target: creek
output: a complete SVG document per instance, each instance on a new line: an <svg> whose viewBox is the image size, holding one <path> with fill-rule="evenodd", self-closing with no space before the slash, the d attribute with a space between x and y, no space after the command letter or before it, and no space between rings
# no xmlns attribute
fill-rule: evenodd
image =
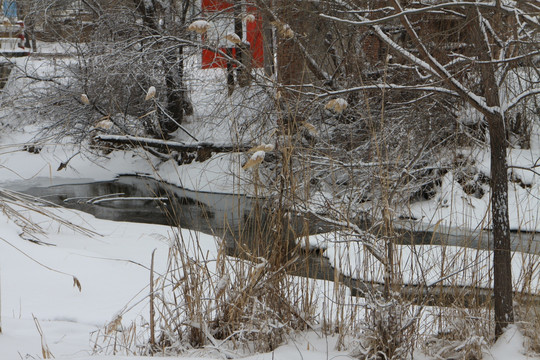
<svg viewBox="0 0 540 360"><path fill-rule="evenodd" d="M50 186L34 186L20 191L64 207L80 210L91 214L98 218L117 221L145 223L167 225L196 230L205 233L218 236L226 240L227 246L230 252L234 247L234 241L253 216L252 211L255 199L249 197L230 194L224 194L192 191L146 177L126 175L111 181L65 184Z"/></svg>
<svg viewBox="0 0 540 360"><path fill-rule="evenodd" d="M66 207L88 212L99 218L117 221L139 222L177 226L217 236L223 239L228 256L240 256L247 251L254 255L260 255L257 249L261 247L266 249L273 247L271 229L267 229L267 211L264 205L264 200L241 195L191 191L147 177L125 175L111 181L56 185L57 186L36 186L25 188L23 192ZM481 249L491 249L491 234L487 231L471 231L445 227L441 225L432 225L410 220L397 220L395 224L396 229L401 235L400 240L402 244L429 245L451 245ZM335 270L319 249L306 252L292 269L292 274L327 280L335 280ZM535 233L512 232L512 249L517 251L536 254L540 253L540 237ZM308 219L298 216L289 220L295 234L314 234L332 230L330 226L314 219ZM374 288L382 289L382 284L370 284L351 278L339 275L340 281L351 288L352 292L360 295ZM402 286L402 291L416 298L425 298L427 292L432 292L436 289L420 289L415 285ZM476 295L486 299L491 296L491 289L476 289ZM437 288L438 294L430 294L434 298L441 298L440 294L446 290Z"/></svg>

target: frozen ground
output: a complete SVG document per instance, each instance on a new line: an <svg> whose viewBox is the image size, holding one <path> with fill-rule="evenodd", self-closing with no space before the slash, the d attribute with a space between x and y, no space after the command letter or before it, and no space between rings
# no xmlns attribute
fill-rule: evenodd
<svg viewBox="0 0 540 360"><path fill-rule="evenodd" d="M252 181L250 173L240 171L242 163L247 160L246 156L232 153L214 154L212 158L202 163L196 162L182 166L181 171L173 160L163 163L152 156L138 151L114 152L105 157L99 157L81 149L79 143L71 144L68 139L63 143L49 143L41 141L38 145L41 153L31 156L22 150L25 144L33 144L40 125L39 115L34 113L21 115L20 110L14 110L6 106L0 109L2 115L8 114L14 121L0 135L0 183L9 186L20 187L21 182L32 185L49 185L114 179L119 174L144 174L156 176L170 183L193 190L212 192L248 193L252 190L246 185ZM260 127L254 121L252 127L247 125L262 98L266 96L263 92L252 93L249 88L238 89L234 96L228 98L226 86L223 81L225 77L224 69L201 70L193 64L187 64L188 68L192 70L186 74L193 98L194 114L186 119L185 128L201 142L228 143L234 141L247 142L256 145L264 143L264 136L259 134ZM59 76L50 58L36 56L29 58L19 58L11 59L15 65L28 71L34 76ZM17 98L29 90L31 86L20 77L21 73L13 70L2 94L4 98ZM70 49L57 44L38 43L38 48L48 55L55 53L69 54ZM173 134L173 141L193 142L191 137L180 129ZM69 161L66 168L57 171L61 163ZM247 98L250 105L237 106ZM201 83L200 78L204 77L205 81Z"/></svg>
<svg viewBox="0 0 540 360"><path fill-rule="evenodd" d="M92 347L91 334L113 320L120 311L134 307L122 317L124 323L147 314L146 297L151 252L156 249L156 272L164 269L170 237L176 230L163 226L114 222L99 220L81 212L53 209L55 215L91 230L96 234L82 234L34 212L22 211L46 231L38 238L47 244L38 244L22 239L23 227L5 214L0 214L0 261L2 333L0 337L0 360L42 359L42 347L47 346L57 359L107 359L102 355L91 357ZM122 173L156 174L172 183L198 190L223 192L240 191L246 182L233 174L238 172L242 160L230 155L216 156L209 162L184 166L180 169L170 162L158 166L155 159L137 155L136 151L111 153L105 160L76 154L64 170L56 171L60 164L73 156L79 150L68 144L45 144L39 155L21 151L23 144L31 139L36 127L28 126L0 135L0 182L5 186L14 187L108 180ZM427 222L456 226L489 227L489 219L486 215L488 195L478 199L466 194L449 174L444 180L437 197L427 202L414 204L410 210L412 216ZM322 359L349 358L348 352L334 350L335 338L328 339L312 333L294 334L288 342L274 352L248 356L249 360L292 359ZM531 187L514 187L510 195L512 226L529 230L538 229L539 178L533 172L516 169L514 174ZM201 140L223 140L235 132L234 104L223 103L227 119L216 119L202 127L195 126L195 121L210 117L205 107L197 108L194 123L186 125ZM326 244L328 257L347 274L358 275L359 264L369 257L353 243L347 246L331 241ZM516 328L512 328L495 345L486 350L486 359L529 359L534 357L524 355L523 337ZM513 151L509 154L512 164L527 167L534 166L540 154L537 140L531 151ZM437 260L440 256L441 247L425 247L423 258L431 260L428 276L439 273ZM183 237L193 237L209 251L216 251L216 239L204 234L184 231ZM489 258L488 254L462 251L452 248L447 252L458 264L479 256ZM218 353L201 351L184 354L181 359L220 358ZM215 88L200 88L197 92L203 102L217 101ZM476 166L484 171L490 167L485 151L473 154ZM416 265L417 255L403 247L404 256L410 269ZM81 292L73 285L73 275L81 282ZM418 353L415 360L428 358ZM377 278L382 275L370 273L371 277ZM50 267L56 271L46 270L43 265ZM463 276L460 281L471 280ZM109 357L120 360L126 357ZM519 258L513 261L519 266Z"/></svg>
<svg viewBox="0 0 540 360"><path fill-rule="evenodd" d="M0 215L0 254L2 334L0 338L0 355L1 360L38 359L42 357L42 347L46 347L58 359L123 359L127 357L90 356L94 346L91 336L122 312L122 324L128 324L139 317L147 318L148 271L151 252L156 248L155 269L159 274L165 268L170 237L175 230L165 226L114 222L96 219L87 214L75 211L52 209L48 210L75 225L82 226L96 234L83 234L33 211L21 210L25 217L39 224L45 232L39 238L47 244L37 244L21 238L22 228L4 214ZM312 332L292 334L288 342L271 353L251 355L246 359L260 360L267 359L308 359L350 358L347 351L335 351L336 338L320 336ZM512 329L485 353L488 359L520 359L531 358L524 355L523 338L516 329ZM217 253L217 239L207 235L183 230L182 236L187 239L194 237L205 253ZM198 359L221 358L220 354L205 349L189 352L177 359ZM81 285L81 290L74 286L72 276L76 276ZM418 353L415 359L428 359L423 355ZM55 270L46 270L43 265L50 267Z"/></svg>

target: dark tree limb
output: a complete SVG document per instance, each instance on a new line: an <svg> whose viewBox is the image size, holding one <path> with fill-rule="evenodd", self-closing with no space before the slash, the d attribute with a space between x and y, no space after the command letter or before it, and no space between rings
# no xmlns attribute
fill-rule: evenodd
<svg viewBox="0 0 540 360"><path fill-rule="evenodd" d="M218 143L204 142L185 143L148 138L125 135L96 135L93 140L108 143L122 145L140 146L154 148L163 151L200 152L212 152L216 153L239 152L243 152L250 149L252 145L246 144Z"/></svg>
<svg viewBox="0 0 540 360"><path fill-rule="evenodd" d="M495 337L502 335L505 328L514 321L512 285L512 273L510 243L508 199L508 168L506 156L506 144L505 121L502 113L485 114L489 129L491 162L491 204L494 248L493 259L495 328ZM469 14L471 19L472 37L474 45L479 49L478 57L483 62L480 66L484 96L488 106L500 107L499 90L495 76L496 70L493 64L489 63L491 59L491 49L485 31L482 27L482 20L478 11L471 10Z"/></svg>

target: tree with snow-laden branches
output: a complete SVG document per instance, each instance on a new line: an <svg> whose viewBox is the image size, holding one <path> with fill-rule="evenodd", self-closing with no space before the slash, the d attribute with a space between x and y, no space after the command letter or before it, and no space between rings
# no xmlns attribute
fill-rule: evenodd
<svg viewBox="0 0 540 360"><path fill-rule="evenodd" d="M539 52L538 41L539 22L537 17L529 15L526 8L519 8L517 2L454 2L450 3L436 2L432 5L417 4L413 7L400 4L400 0L391 0L389 9L377 17L355 12L350 19L339 18L335 21L346 21L357 26L365 26L372 30L383 43L390 48L390 52L402 58L403 62L416 68L420 76L426 77L425 86L434 86L433 91L451 91L483 115L488 125L491 151L491 206L494 248L494 291L496 336L500 336L507 325L513 322L512 287L508 203L508 169L506 157L507 141L506 137L507 119L512 108L529 97L540 94L540 87L533 80L522 93L512 94L504 90L511 72L519 72L523 67L533 66ZM456 31L466 31L461 41L469 48L462 54L456 49L452 49L442 56L436 56L436 51L427 36L422 36L417 25L413 25L417 16L450 17L456 22ZM405 31L406 42L398 44L382 26L397 19ZM471 84L466 78L466 73L478 75L480 82Z"/></svg>
<svg viewBox="0 0 540 360"><path fill-rule="evenodd" d="M181 127L185 117L193 113L185 79L184 61L188 54L187 46L193 46L196 35L191 30L200 32L210 26L203 20L190 23L193 12L193 1L136 1L129 0L69 2L58 0L47 2L26 0L21 2L21 10L26 18L32 19L39 31L39 37L45 41L62 43L67 61L55 62L55 66L62 68L62 76L54 77L26 68L18 69L34 83L25 96L33 99L25 104L25 108L36 107L47 120L43 127L43 135L65 136L72 135L80 139L88 137L97 117L107 117L122 134L165 137ZM56 103L54 107L47 106L49 101Z"/></svg>
<svg viewBox="0 0 540 360"><path fill-rule="evenodd" d="M540 53L538 8L531 2L499 1L437 1L421 2L393 0L386 2L375 2L358 0L332 1L317 5L300 1L292 11L284 10L262 0L260 4L274 20L279 34L286 25L291 31L281 37L282 54L277 56L283 68L278 67L279 84L297 99L325 100L325 109L334 111L333 117L349 124L357 121L353 109L361 104L371 112L379 110L378 116L388 118L386 129L392 128L392 117L399 119L405 109L415 109L420 104L426 104L432 111L438 108L437 113L447 124L441 123L438 130L429 122L430 131L422 130L439 140L426 140L415 155L407 159L402 152L399 156L407 166L394 176L405 178L420 163L431 146L441 145L441 133L456 121L455 109L462 107L475 114L476 124L486 123L491 154L490 186L491 190L491 226L493 233L493 265L496 337L500 336L504 328L513 321L508 202L508 167L505 153L509 146L527 146L511 140L516 137L525 137L522 118L531 125L531 114L540 93L538 82L538 64ZM390 143L376 148L377 164L393 164ZM302 21L298 21L303 15L315 22L322 41L318 42L308 35ZM379 133L369 115L368 130L380 141L386 133ZM369 163L352 160L348 166L365 167ZM289 72L295 65L308 72ZM401 103L401 114L395 115L396 104ZM358 150L360 143L351 143L351 149ZM325 163L324 157L319 157L314 163ZM379 104L371 97L380 93ZM476 139L482 139L481 131L472 136ZM289 57L292 48L296 53ZM303 82L302 88L295 85Z"/></svg>

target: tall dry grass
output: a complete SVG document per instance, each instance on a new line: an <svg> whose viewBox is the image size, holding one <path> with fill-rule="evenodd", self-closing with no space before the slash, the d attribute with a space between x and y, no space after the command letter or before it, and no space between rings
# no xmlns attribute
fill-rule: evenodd
<svg viewBox="0 0 540 360"><path fill-rule="evenodd" d="M207 253L195 233L188 237L181 231L172 240L165 274L153 274L150 299L155 312L139 328L114 326L97 335L100 352L143 354L154 353L169 355L202 349L227 357L248 353L272 351L297 331L313 331L320 335L337 335L339 348L348 350L359 359L408 359L417 348L436 358L480 359L493 339L491 288L491 253L469 244L475 239L463 239L464 246L449 246L443 242L416 244L411 234L396 226L397 215L415 189L425 185L413 177L414 163L421 157L403 158L403 153L393 151L394 139L384 138L384 113L379 121L369 118L374 162L360 162L360 166L370 167L369 172L353 171L343 154L329 152L323 157L310 143L315 135L307 126L296 105L289 103L277 117L277 128L272 133L273 149L273 159L242 172L243 177L252 177L254 194L272 194L271 198L254 205L250 227L237 234L234 257L227 253L226 245L221 242L216 253ZM515 279L516 301L528 300L520 310L523 331L531 341L530 350L538 349L536 310L538 289L538 258L523 256ZM333 228L324 246L333 249L333 259L318 257L309 248L311 220ZM312 197L318 184L305 179L316 179L322 173L330 185L319 193L323 200L314 206ZM368 200L358 194L367 191L361 181L369 182L367 188L374 196ZM444 203L455 211L467 211L457 204ZM437 191L437 176L426 180ZM435 233L431 240L442 237L435 226ZM427 151L428 140L419 151ZM328 257L330 251L318 250ZM329 269L328 260L337 267ZM404 170L395 164L407 164Z"/></svg>

